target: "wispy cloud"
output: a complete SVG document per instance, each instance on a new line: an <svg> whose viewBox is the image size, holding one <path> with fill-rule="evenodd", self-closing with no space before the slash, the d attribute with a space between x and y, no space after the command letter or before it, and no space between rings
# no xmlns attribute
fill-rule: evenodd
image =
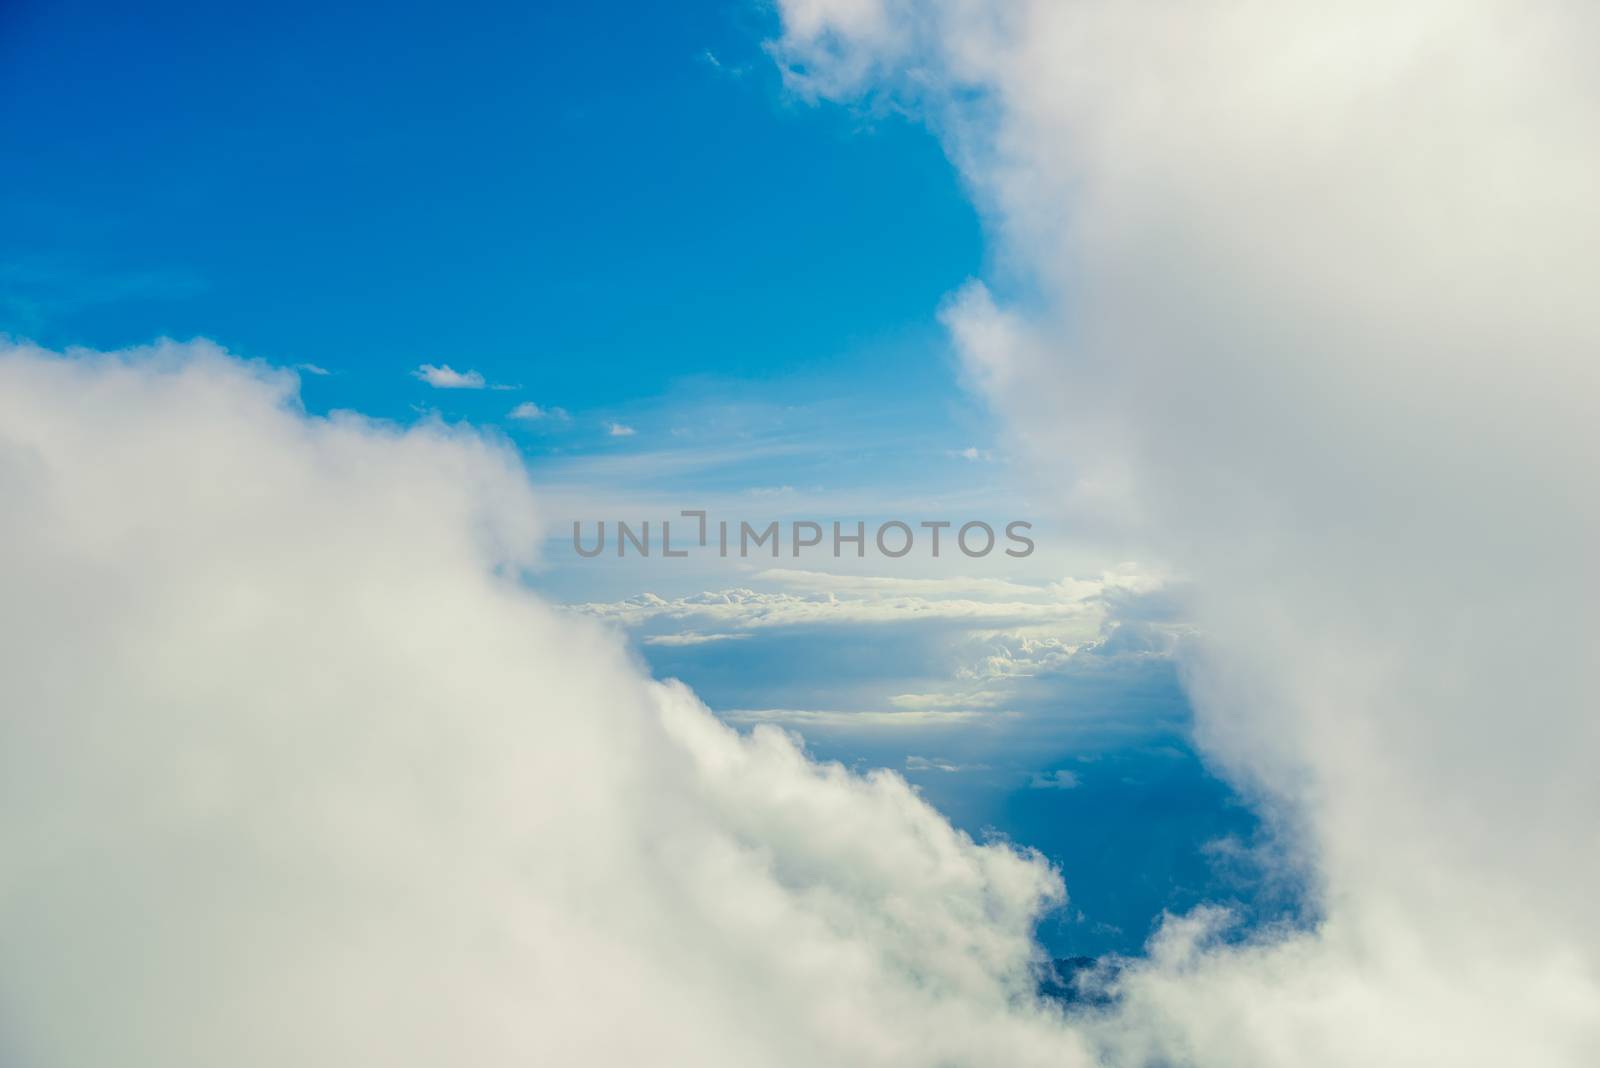
<svg viewBox="0 0 1600 1068"><path fill-rule="evenodd" d="M751 67L748 63L732 64L721 59L708 48L702 51L699 57L700 62L721 74L735 78L741 78L750 72Z"/></svg>
<svg viewBox="0 0 1600 1068"><path fill-rule="evenodd" d="M716 632L704 633L692 631L650 635L642 639L643 644L661 646L691 646L746 639L752 636L749 632L739 633Z"/></svg>
<svg viewBox="0 0 1600 1068"><path fill-rule="evenodd" d="M606 424L609 436L616 437L627 437L636 435L636 431L633 427L617 422L610 422Z"/></svg>
<svg viewBox="0 0 1600 1068"><path fill-rule="evenodd" d="M768 709L736 709L719 713L725 720L739 724L774 723L797 727L810 726L905 729L921 728L940 725L955 726L981 718L982 713L973 710L923 711L859 711L830 709L822 710L772 708Z"/></svg>
<svg viewBox="0 0 1600 1068"><path fill-rule="evenodd" d="M793 589L865 597L878 597L895 595L945 599L966 596L988 599L1005 599L1054 603L1082 601L1100 595L1115 578L1110 576L1097 580L1066 580L1045 584L1032 584L999 579L958 576L928 578L866 575L799 569L773 568L758 572L755 578Z"/></svg>
<svg viewBox="0 0 1600 1068"><path fill-rule="evenodd" d="M928 758L918 755L908 755L905 760L905 769L909 772L926 772L933 771L951 773L988 770L988 764L962 764L939 758Z"/></svg>
<svg viewBox="0 0 1600 1068"><path fill-rule="evenodd" d="M822 624L916 622L946 620L1001 627L1047 622L1082 621L1087 637L1095 632L1103 611L1098 603L1084 599L1027 601L1015 600L985 600L968 597L933 598L906 594L868 597L843 597L833 594L800 594L733 588L668 599L649 594L609 603L585 603L572 606L575 611L627 626L638 626L655 620L676 621L706 620L742 629Z"/></svg>

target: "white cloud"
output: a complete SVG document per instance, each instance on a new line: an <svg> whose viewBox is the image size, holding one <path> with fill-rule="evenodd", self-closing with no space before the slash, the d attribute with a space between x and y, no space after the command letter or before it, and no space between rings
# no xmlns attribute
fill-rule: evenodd
<svg viewBox="0 0 1600 1068"><path fill-rule="evenodd" d="M1204 0L1195 3L788 0L782 4L789 83L807 94L885 97L928 116L991 221L1003 260L1025 274L1025 301L969 285L945 311L971 383L988 397L1068 517L1118 531L1131 556L1164 560L1194 581L1206 653L1185 667L1208 760L1260 798L1305 867L1324 918L1315 931L1229 945L1211 911L1169 922L1151 966L1123 973L1124 1004L1098 1030L1116 1064L1349 1066L1353 1064L1586 1065L1600 1053L1600 928L1590 897L1600 878L1594 677L1600 505L1597 273L1600 81L1585 47L1600 29L1594 4L1468 0L1390 4Z"/></svg>
<svg viewBox="0 0 1600 1068"><path fill-rule="evenodd" d="M773 568L760 571L753 577L786 587L845 596L869 598L893 595L914 596L929 600L965 598L1038 602L1050 604L1088 603L1109 589L1128 588L1131 583L1145 581L1133 578L1133 572L1108 573L1095 579L1068 579L1054 583L1028 583L999 579L962 576L932 577L877 576L842 572L827 572L802 569Z"/></svg>
<svg viewBox="0 0 1600 1068"><path fill-rule="evenodd" d="M908 772L924 772L935 771L947 773L956 773L983 767L962 765L946 760L935 758L928 758L917 755L908 755L905 760L905 767Z"/></svg>
<svg viewBox="0 0 1600 1068"><path fill-rule="evenodd" d="M693 646L746 639L751 636L750 632L728 633L723 632L705 633L693 631L658 634L645 636L642 640L643 644L661 646Z"/></svg>
<svg viewBox="0 0 1600 1068"><path fill-rule="evenodd" d="M569 416L565 409L558 407L543 407L530 401L519 404L508 413L508 418L524 421L538 421L548 419L567 421Z"/></svg>
<svg viewBox="0 0 1600 1068"><path fill-rule="evenodd" d="M1597 506L1595 269L1593 7L1574 4L1445 3L925 4L792 0L784 8L795 85L836 93L882 82L932 112L1012 258L1056 305L1025 313L973 288L948 315L970 371L1074 507L1111 518L1197 580L1210 653L1189 674L1211 760L1264 795L1311 865L1326 917L1315 932L1229 943L1213 909L1171 920L1146 965L1123 972L1120 1008L1067 1023L1027 1000L1031 924L1060 886L1038 860L960 837L895 776L810 763L781 730L727 731L681 688L650 684L606 633L532 599L512 578L538 540L538 510L515 458L465 431L304 417L288 402L294 384L195 347L62 362L12 348L0 360L0 830L7 845L0 922L5 1057L22 1064L904 1064L1113 1064L1587 1066L1600 1048L1594 692ZM755 720L831 714L765 709Z"/></svg>
<svg viewBox="0 0 1600 1068"><path fill-rule="evenodd" d="M423 364L410 374L436 389L466 389L477 390L486 388L486 381L482 374L474 370L463 372L457 372L448 365Z"/></svg>
<svg viewBox="0 0 1600 1068"><path fill-rule="evenodd" d="M822 727L853 729L920 729L932 726L952 726L965 724L981 718L988 713L974 709L938 709L874 710L769 708L765 709L734 709L722 713L722 718L739 725L776 724L795 728Z"/></svg>
<svg viewBox="0 0 1600 1068"><path fill-rule="evenodd" d="M628 626L639 626L658 620L684 625L715 624L744 630L819 624L887 624L920 621L954 621L976 626L1011 627L1027 624L1067 624L1087 638L1097 633L1104 615L1103 606L1092 600L1052 598L1052 587L1026 587L1038 600L990 600L972 596L928 596L925 590L942 586L945 580L841 578L834 591L799 594L739 587L667 599L648 593L616 602L584 603L570 606L576 612ZM1015 584L977 580L953 580L948 590L998 590ZM873 590L865 595L846 593L853 588ZM783 576L808 576L822 573L786 572Z"/></svg>
<svg viewBox="0 0 1600 1068"><path fill-rule="evenodd" d="M320 366L313 363L299 363L294 365L295 370L316 376L326 376L330 375L330 371Z"/></svg>
<svg viewBox="0 0 1600 1068"><path fill-rule="evenodd" d="M636 430L632 427L616 422L608 422L606 425L608 435L614 437L624 437L636 435Z"/></svg>
<svg viewBox="0 0 1600 1068"><path fill-rule="evenodd" d="M709 49L704 49L699 59L708 66L719 73L736 78L740 78L751 72L752 67L749 63L729 64L720 59Z"/></svg>
<svg viewBox="0 0 1600 1068"><path fill-rule="evenodd" d="M1041 859L961 836L890 772L862 776L808 760L787 734L768 725L737 735L680 686L653 684L605 629L544 604L516 580L540 539L539 506L511 449L439 422L402 430L347 414L313 419L294 400L295 378L231 359L206 343L65 360L25 347L0 350L0 766L0 833L6 844L0 927L6 1060L35 1067L112 1062L171 1065L521 1064L874 1065L1089 1063L1084 1044L1030 997L1033 922L1062 889Z"/></svg>

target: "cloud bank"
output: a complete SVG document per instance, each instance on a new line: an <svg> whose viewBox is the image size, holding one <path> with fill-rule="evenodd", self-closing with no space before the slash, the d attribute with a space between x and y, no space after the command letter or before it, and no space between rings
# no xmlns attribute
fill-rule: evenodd
<svg viewBox="0 0 1600 1068"><path fill-rule="evenodd" d="M810 760L778 729L733 733L681 687L647 679L612 632L541 603L518 580L540 538L538 504L508 447L433 420L405 430L346 414L312 419L297 405L296 378L198 344L65 358L17 345L0 355L0 784L0 1061L31 1067L104 1063L180 1065L516 1064L877 1065L1082 1063L1082 1041L1034 997L1034 919L1063 895L1059 878L1038 856L966 839L889 772L860 777Z"/></svg>
<svg viewBox="0 0 1600 1068"><path fill-rule="evenodd" d="M1590 899L1600 873L1600 777L1595 776L1599 573L1589 557L1600 540L1600 315L1596 314L1600 84L1585 52L1600 26L1592 4L1462 1L1391 4L1034 2L785 0L778 55L799 92L912 110L938 131L987 216L1014 299L975 283L954 296L945 315L969 375L1074 514L1114 524L1128 556L1159 559L1193 580L1208 651L1188 665L1200 741L1215 764L1259 798L1304 866L1323 913L1316 931L1221 948L1211 912L1170 922L1149 967L1123 973L1124 1002L1099 1036L1118 1063L1583 1065L1600 1058L1600 928Z"/></svg>
<svg viewBox="0 0 1600 1068"><path fill-rule="evenodd" d="M927 115L971 184L1026 299L971 286L947 311L969 372L1066 500L1192 578L1209 648L1188 667L1201 738L1215 762L1262 799L1320 895L1318 927L1227 944L1224 916L1207 909L1168 922L1145 964L1117 971L1120 1000L1068 1020L1034 999L1032 924L1062 888L1039 858L959 836L894 774L860 777L810 761L778 730L728 731L682 688L649 681L611 633L539 603L517 580L540 536L539 509L512 455L475 434L432 421L406 431L350 416L306 417L287 376L199 345L66 359L21 346L0 356L0 1061L24 1065L144 1064L1257 1065L1589 1065L1600 1059L1600 930L1589 899L1600 872L1594 685L1597 515L1593 180L1598 162L1593 8L1573 4L1009 3L788 0L779 52L800 90L851 99L874 94Z"/></svg>

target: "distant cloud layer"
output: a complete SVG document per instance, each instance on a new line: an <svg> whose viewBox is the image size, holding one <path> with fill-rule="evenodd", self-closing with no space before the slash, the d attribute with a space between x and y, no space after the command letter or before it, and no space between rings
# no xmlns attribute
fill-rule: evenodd
<svg viewBox="0 0 1600 1068"><path fill-rule="evenodd" d="M1014 717L1026 711L1059 721L1069 691L1088 679L1134 681L1121 698L1171 675L1173 657L1192 628L1178 620L1151 622L1136 618L1149 600L1165 595L1161 580L1126 569L1094 578L1035 584L955 575L945 578L859 575L776 568L750 576L759 588L739 587L668 598L647 593L616 602L575 604L572 611L627 627L671 674L694 675L698 666L726 655L721 647L737 640L743 686L717 689L712 705L731 719L869 729ZM828 678L808 678L803 694L779 688L770 670L795 659L835 665ZM839 652L867 643L881 651L877 671L840 672ZM782 693L825 705L752 707L739 699L784 700ZM1017 737L1017 759L1039 740ZM1108 715L1117 701L1102 696L1093 705Z"/></svg>

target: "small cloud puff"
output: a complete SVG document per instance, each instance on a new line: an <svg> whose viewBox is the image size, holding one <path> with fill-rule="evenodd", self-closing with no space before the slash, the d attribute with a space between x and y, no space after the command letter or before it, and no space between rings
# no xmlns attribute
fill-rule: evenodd
<svg viewBox="0 0 1600 1068"><path fill-rule="evenodd" d="M307 362L295 364L294 369L304 373L316 376L326 376L330 375L330 371L316 364Z"/></svg>
<svg viewBox="0 0 1600 1068"><path fill-rule="evenodd" d="M636 430L630 426L625 425L618 422L609 422L607 425L607 431L610 436L615 437L626 437L636 435Z"/></svg>
<svg viewBox="0 0 1600 1068"><path fill-rule="evenodd" d="M423 364L410 374L436 389L483 389L487 385L484 376L475 370L457 372L448 365L439 365Z"/></svg>
<svg viewBox="0 0 1600 1068"><path fill-rule="evenodd" d="M531 401L519 404L508 413L509 418L526 421L537 421L547 419L565 421L570 418L566 410L559 407L553 407L545 408Z"/></svg>

